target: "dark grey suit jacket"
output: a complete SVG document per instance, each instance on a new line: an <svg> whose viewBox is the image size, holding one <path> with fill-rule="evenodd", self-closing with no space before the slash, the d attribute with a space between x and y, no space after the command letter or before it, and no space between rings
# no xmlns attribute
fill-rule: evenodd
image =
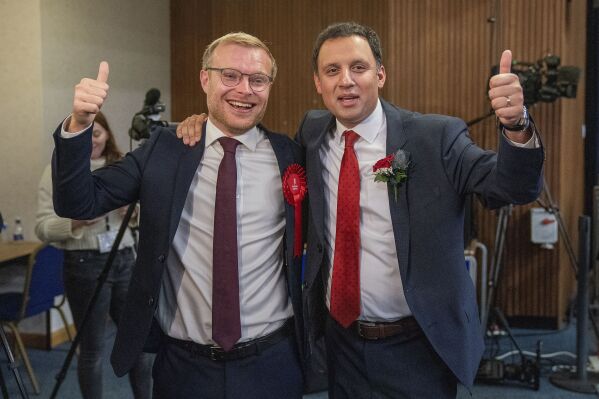
<svg viewBox="0 0 599 399"><path fill-rule="evenodd" d="M60 125L54 134L56 147L52 159L54 207L58 216L85 220L95 218L109 211L137 201L141 204L139 244L138 256L130 284L125 309L120 321L111 359L115 373L120 377L129 371L147 341L157 305L166 259L178 225L186 197L205 148L205 127L200 144L190 148L174 135L174 130L162 128L156 129L145 143L115 164L90 172L91 138L92 127L79 136L69 139L60 138ZM285 259L285 271L296 320L296 336L302 349L301 334L303 328L301 318L300 270L299 259L293 257L294 227L294 208L286 202ZM261 126L270 141L278 161L281 177L289 165L296 163L303 164L303 154L299 146L286 136L270 132Z"/></svg>
<svg viewBox="0 0 599 399"><path fill-rule="evenodd" d="M389 189L389 200L394 236L388 238L396 247L406 300L414 316L437 353L464 385L472 385L483 351L483 341L474 287L465 266L463 234L464 220L464 197L474 192L487 207L496 208L510 203L523 204L536 200L542 185L541 175L544 158L543 149L524 149L513 146L501 135L498 153L480 149L469 138L466 125L460 119L438 115L424 115L398 108L381 100L387 123L387 155L401 149L410 154L410 164L407 181L401 186L397 202ZM323 268L329 263L324 248L324 219L325 207L322 177L322 165L319 152L324 136L335 126L335 118L327 111L309 111L301 124L296 139L305 150L309 199L308 249L303 293L304 319L310 321L305 324L306 343L305 352L309 359L315 343L323 332L326 310L324 296Z"/></svg>

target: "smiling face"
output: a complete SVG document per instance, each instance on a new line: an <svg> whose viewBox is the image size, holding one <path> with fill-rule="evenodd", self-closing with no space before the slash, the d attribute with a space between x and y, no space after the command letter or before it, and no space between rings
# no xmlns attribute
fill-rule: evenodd
<svg viewBox="0 0 599 399"><path fill-rule="evenodd" d="M220 72L212 70L208 71L203 69L200 73L200 78L203 90L207 95L207 103L210 119L226 136L233 136L241 134L258 124L262 119L266 110L270 89L270 85L260 92L254 91L250 86L247 75L243 76L239 84L234 87L225 86L222 82ZM219 44L212 54L209 67L216 68L230 68L235 69L245 74L252 74L259 73L270 76L273 69L272 61L266 51L258 47L246 46L234 43Z"/></svg>
<svg viewBox="0 0 599 399"><path fill-rule="evenodd" d="M105 128L99 123L95 123L93 128L92 139L92 150L91 159L96 159L100 158L103 154L106 147L106 143L109 137L109 134Z"/></svg>
<svg viewBox="0 0 599 399"><path fill-rule="evenodd" d="M373 54L367 40L359 35L346 36L326 40L320 48L317 61L317 72L313 74L317 92L321 95L326 108L346 127L351 129L368 117L376 107L380 89L384 86L385 78L385 71L382 65L378 68Z"/></svg>

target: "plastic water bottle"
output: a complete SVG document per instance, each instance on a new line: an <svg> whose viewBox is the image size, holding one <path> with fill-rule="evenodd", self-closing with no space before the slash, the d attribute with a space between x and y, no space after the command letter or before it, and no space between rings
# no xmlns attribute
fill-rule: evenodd
<svg viewBox="0 0 599 399"><path fill-rule="evenodd" d="M19 241L24 240L23 229L21 222L21 220L18 216L15 220L15 224L13 232L13 241Z"/></svg>

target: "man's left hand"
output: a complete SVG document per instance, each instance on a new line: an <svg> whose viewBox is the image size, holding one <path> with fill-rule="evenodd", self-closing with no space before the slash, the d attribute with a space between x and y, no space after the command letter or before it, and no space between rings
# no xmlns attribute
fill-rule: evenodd
<svg viewBox="0 0 599 399"><path fill-rule="evenodd" d="M518 77L516 74L511 73L512 54L510 50L505 50L502 54L499 69L499 73L491 78L489 82L489 97L491 101L491 105L497 117L502 124L506 126L512 126L518 124L524 116L523 110L524 102L523 90Z"/></svg>

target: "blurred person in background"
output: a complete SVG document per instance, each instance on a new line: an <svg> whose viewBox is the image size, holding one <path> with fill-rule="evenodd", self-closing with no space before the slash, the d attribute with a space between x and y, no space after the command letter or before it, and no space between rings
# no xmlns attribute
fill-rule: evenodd
<svg viewBox="0 0 599 399"><path fill-rule="evenodd" d="M53 195L50 164L43 173L38 190L38 207L35 230L37 237L44 242L51 242L64 250L64 281L66 293L77 329L79 329L92 296L96 288L97 280L105 265L113 241L124 217L126 206L91 220L75 220L56 216L53 205ZM77 369L79 384L84 399L97 399L102 398L103 355L106 338L106 329L108 316L118 325L126 299L133 266L135 262L134 241L131 231L127 229L120 244L109 274L85 328L82 332ZM123 155L117 146L114 136L104 115L100 112L96 117L92 135L91 171L120 160ZM152 387L151 376L152 358L151 354L141 354L128 376L136 399L150 398Z"/></svg>

